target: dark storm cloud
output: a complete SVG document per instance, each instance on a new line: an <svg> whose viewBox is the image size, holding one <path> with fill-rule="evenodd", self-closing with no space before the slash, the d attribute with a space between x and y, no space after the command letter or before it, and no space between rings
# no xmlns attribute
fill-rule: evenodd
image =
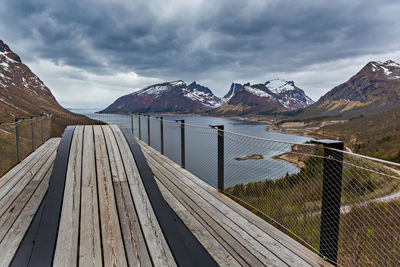
<svg viewBox="0 0 400 267"><path fill-rule="evenodd" d="M334 1L318 1L312 0L292 1L288 0L254 1L145 1L115 0L111 1L85 0L58 1L52 0L2 0L0 14L0 37L9 42L26 41L36 57L50 60L57 64L73 66L94 73L106 73L121 71L133 71L141 75L162 78L204 79L220 71L231 72L230 77L240 79L259 77L262 73L277 72L291 72L313 64L334 60L345 59L367 54L377 54L400 49L400 25L399 20L400 2L396 0L378 1L374 0ZM232 81L224 81L228 84Z"/></svg>

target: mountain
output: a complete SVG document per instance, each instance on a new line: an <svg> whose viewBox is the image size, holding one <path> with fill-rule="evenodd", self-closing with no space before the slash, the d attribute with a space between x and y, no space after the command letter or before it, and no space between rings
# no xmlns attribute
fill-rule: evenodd
<svg viewBox="0 0 400 267"><path fill-rule="evenodd" d="M214 95L210 89L195 82L188 85L182 80L169 82L152 85L140 90L121 97L101 112L105 113L122 112L141 112L145 113L152 112L154 113L165 112L188 113L201 112L218 107L223 104L223 101L218 97Z"/></svg>
<svg viewBox="0 0 400 267"><path fill-rule="evenodd" d="M396 109L400 109L400 64L390 60L384 62L374 61L370 62L365 66L355 75L345 82L335 87L319 99L316 103L305 109L299 116L304 117L331 116L337 116L348 117L368 114L370 115Z"/></svg>
<svg viewBox="0 0 400 267"><path fill-rule="evenodd" d="M220 107L211 112L216 114L231 115L256 114L262 114L267 115L276 112L282 112L306 107L312 104L313 100L306 95L303 90L296 86L293 81L286 81L278 79L274 79L262 84L257 84L251 85L250 83L242 84L232 83L230 90L222 99L226 102Z"/></svg>
<svg viewBox="0 0 400 267"><path fill-rule="evenodd" d="M7 44L0 40L0 121L7 122L14 121L14 117L30 118L31 115L39 115L44 113L53 114L57 114L66 116L72 113L61 107L61 106L56 100L49 89L21 60L19 56L11 50Z"/></svg>

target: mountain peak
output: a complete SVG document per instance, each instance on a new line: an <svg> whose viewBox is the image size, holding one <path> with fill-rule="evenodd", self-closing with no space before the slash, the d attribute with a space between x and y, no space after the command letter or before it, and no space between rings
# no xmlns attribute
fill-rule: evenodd
<svg viewBox="0 0 400 267"><path fill-rule="evenodd" d="M274 80L267 81L265 84L268 89L274 93L279 94L289 91L295 90L296 88L293 81L287 81L279 79L272 79Z"/></svg>
<svg viewBox="0 0 400 267"><path fill-rule="evenodd" d="M372 61L367 64L360 72L374 75L378 75L377 78L387 78L392 80L396 79L400 79L400 64L397 63L391 60L388 60L383 62L381 61Z"/></svg>
<svg viewBox="0 0 400 267"><path fill-rule="evenodd" d="M121 97L103 111L101 112L175 112L179 113L198 112L202 112L219 106L223 104L223 102L219 97L215 96L209 88L193 82L187 86L183 80L179 80L175 81L167 82L152 85L140 90Z"/></svg>
<svg viewBox="0 0 400 267"><path fill-rule="evenodd" d="M22 62L19 56L11 50L7 44L5 44L1 39L0 41L0 59L4 58L5 59L1 61L15 61L21 63L23 63Z"/></svg>
<svg viewBox="0 0 400 267"><path fill-rule="evenodd" d="M182 80L178 80L174 81L168 83L171 84L173 86L186 86L186 83Z"/></svg>

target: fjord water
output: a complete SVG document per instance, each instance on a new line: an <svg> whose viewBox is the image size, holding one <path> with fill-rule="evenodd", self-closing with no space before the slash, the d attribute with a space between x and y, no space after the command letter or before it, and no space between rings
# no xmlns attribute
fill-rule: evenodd
<svg viewBox="0 0 400 267"><path fill-rule="evenodd" d="M225 188L235 184L278 179L288 174L292 174L299 171L296 165L283 160L272 159L272 157L291 150L291 145L282 142L304 143L312 138L281 133L267 131L267 125L262 123L234 119L198 116L164 116L164 147L165 155L176 163L181 164L181 150L180 125L173 120L185 120L185 153L186 169L213 186L217 186L217 168L218 164L217 147L217 136L216 131L211 129L208 125L224 125L225 130L241 134L269 139L283 142L258 141L254 139L240 137L229 134L225 135L224 149L225 159ZM110 124L115 124L127 128L131 128L131 120L129 115L111 114L98 114L91 110L75 109L71 111L85 115L93 119L100 120ZM160 132L160 121L151 116L150 123L150 145L157 150L161 151ZM141 138L144 142L148 143L148 124L147 117L141 116ZM251 154L262 154L265 159L238 161L233 158L242 157ZM138 120L135 116L133 124L135 137L139 136ZM193 126L203 126L204 128Z"/></svg>

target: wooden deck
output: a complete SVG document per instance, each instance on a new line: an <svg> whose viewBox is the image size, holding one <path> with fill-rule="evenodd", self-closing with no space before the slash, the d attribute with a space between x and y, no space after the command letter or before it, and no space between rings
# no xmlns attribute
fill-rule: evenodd
<svg viewBox="0 0 400 267"><path fill-rule="evenodd" d="M0 180L0 266L202 266L321 266L330 265L324 260L221 193L142 142L136 141L130 133L115 126L75 126L67 129L61 140L53 138Z"/></svg>
<svg viewBox="0 0 400 267"><path fill-rule="evenodd" d="M34 217L46 193L56 154L56 150L61 138L52 138L40 147L0 179L0 266L5 266L9 265Z"/></svg>
<svg viewBox="0 0 400 267"><path fill-rule="evenodd" d="M138 140L151 167L158 184L165 198L170 205L217 262L220 266L327 266L331 265L320 257L246 209L177 164L144 143Z"/></svg>

